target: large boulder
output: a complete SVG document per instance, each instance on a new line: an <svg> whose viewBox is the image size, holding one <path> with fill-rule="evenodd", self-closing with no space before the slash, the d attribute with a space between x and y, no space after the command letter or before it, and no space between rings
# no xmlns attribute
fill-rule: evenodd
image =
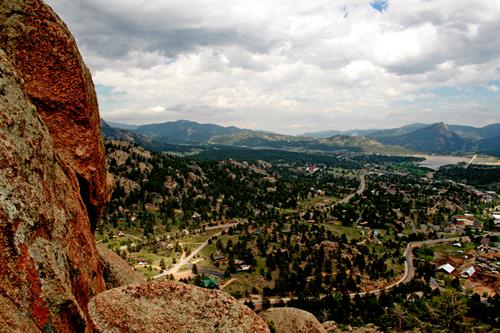
<svg viewBox="0 0 500 333"><path fill-rule="evenodd" d="M76 174L93 230L101 216L102 217L109 194L106 188L105 152L100 130L100 120L96 95L91 76L81 57L75 41L63 21L42 0L5 0L0 3L0 46L11 60L17 74L22 80L22 89L31 102L36 108L37 112L49 130L53 147L64 163L68 164Z"/></svg>
<svg viewBox="0 0 500 333"><path fill-rule="evenodd" d="M0 306L0 330L12 328L12 324L30 327L30 331L83 331L88 327L87 306L89 299L106 288L104 283L88 215L84 200L81 195L78 178L71 165L64 163L54 149L49 131L26 95L16 70L4 51L0 49L0 163L0 267L0 302L7 306Z"/></svg>
<svg viewBox="0 0 500 333"><path fill-rule="evenodd" d="M300 309L288 307L280 307L276 308L271 308L259 314L265 320L269 327L273 327L276 333L325 333L327 332L322 325L314 315L306 311Z"/></svg>
<svg viewBox="0 0 500 333"><path fill-rule="evenodd" d="M98 245L97 248L100 260L103 267L103 274L107 289L110 289L133 283L140 283L145 282L144 277L132 269L127 262L114 252L103 245Z"/></svg>
<svg viewBox="0 0 500 333"><path fill-rule="evenodd" d="M264 321L251 310L226 293L216 290L210 290L167 280L139 284L134 284L106 291L96 296L89 305L89 311L97 332L175 332L179 333L196 332L212 332L229 333L246 332L250 333L269 332L269 329Z"/></svg>
<svg viewBox="0 0 500 333"><path fill-rule="evenodd" d="M5 0L0 3L0 265L0 331L29 332L81 332L90 330L87 305L91 298L106 289L92 231L104 210L108 194L106 187L104 151L99 130L99 117L93 84L73 39L62 21L41 0Z"/></svg>

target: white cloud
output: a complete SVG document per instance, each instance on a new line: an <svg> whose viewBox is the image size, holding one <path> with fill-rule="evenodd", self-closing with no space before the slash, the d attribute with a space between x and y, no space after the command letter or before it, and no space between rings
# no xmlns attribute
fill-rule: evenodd
<svg viewBox="0 0 500 333"><path fill-rule="evenodd" d="M193 1L147 1L49 0L72 30L93 73L94 81L122 93L112 98L101 96L101 114L111 120L141 123L185 119L295 133L313 129L396 126L408 121L449 121L449 97L430 92L436 88L478 86L488 93L498 93L498 86L488 83L499 78L499 28L500 20L497 2L488 0L474 2L456 1L392 1L383 13L374 10L367 1L302 2L246 1L231 2ZM479 125L500 118L499 108L494 97L470 96L482 112L479 117L470 106L454 103L455 111L465 123ZM410 116L401 103L410 103L413 109Z"/></svg>

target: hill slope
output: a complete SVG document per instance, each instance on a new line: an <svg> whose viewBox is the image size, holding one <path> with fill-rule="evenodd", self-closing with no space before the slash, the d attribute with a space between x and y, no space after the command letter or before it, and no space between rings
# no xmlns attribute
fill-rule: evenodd
<svg viewBox="0 0 500 333"><path fill-rule="evenodd" d="M386 144L396 145L417 151L435 153L450 153L459 151L463 151L466 141L452 131L443 123L438 123L431 125L403 135L383 137L378 138L379 141Z"/></svg>
<svg viewBox="0 0 500 333"><path fill-rule="evenodd" d="M227 127L211 124L202 124L190 121L182 120L157 124L141 125L133 132L143 135L149 136L155 138L162 138L162 141L200 143L204 143L208 141L214 136L227 134L242 131L235 127Z"/></svg>

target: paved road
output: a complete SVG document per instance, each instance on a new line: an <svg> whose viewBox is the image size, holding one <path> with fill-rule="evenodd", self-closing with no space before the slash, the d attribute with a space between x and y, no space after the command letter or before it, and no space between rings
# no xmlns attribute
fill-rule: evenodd
<svg viewBox="0 0 500 333"><path fill-rule="evenodd" d="M413 265L413 258L414 260L413 250L422 246L427 245L431 245L441 243L461 241L461 240L468 239L468 237L455 237L453 238L447 238L414 242L409 243L406 248L404 253L405 259L405 271L402 278L396 282L383 288L373 290L366 292L355 293L351 293L348 295L352 298L358 295L363 296L369 294L374 294L378 295L383 291L389 290L403 283L407 283L413 279L415 274L415 269ZM283 298L270 298L269 301L273 304L279 303L280 301L287 302L291 300L290 296ZM260 296L259 299L252 299L255 305L262 305L262 299ZM250 299L241 299L240 302L244 302ZM322 299L328 295L321 295Z"/></svg>
<svg viewBox="0 0 500 333"><path fill-rule="evenodd" d="M353 297L357 294L361 296L368 294L379 294L383 291L389 290L403 283L407 283L413 279L415 274L415 269L413 265L413 258L414 260L413 250L422 246L427 245L431 245L441 243L451 242L455 242L460 241L464 239L468 239L468 237L455 237L453 238L447 238L414 242L409 243L406 248L404 253L405 259L405 271L402 278L396 282L386 287L366 292L358 293L351 293L350 296Z"/></svg>
<svg viewBox="0 0 500 333"><path fill-rule="evenodd" d="M478 155L476 153L468 163L467 162L466 168L467 168L474 162Z"/></svg>
<svg viewBox="0 0 500 333"><path fill-rule="evenodd" d="M353 193L347 196L336 203L337 205L338 203L343 204L348 203L352 197L353 197L357 194L359 194L363 193L366 187L365 174L366 176L365 172L362 172L360 175L360 184L357 190Z"/></svg>

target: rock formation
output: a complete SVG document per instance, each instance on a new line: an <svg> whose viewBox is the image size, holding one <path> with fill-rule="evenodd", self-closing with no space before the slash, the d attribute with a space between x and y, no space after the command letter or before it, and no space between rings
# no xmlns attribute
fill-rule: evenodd
<svg viewBox="0 0 500 333"><path fill-rule="evenodd" d="M248 308L226 293L216 290L210 290L166 280L140 284L134 284L117 288L101 293L90 302L89 309L93 323L98 332L141 332L145 333L162 332L216 332L225 333L250 332L254 333L269 332L269 329L264 321Z"/></svg>
<svg viewBox="0 0 500 333"><path fill-rule="evenodd" d="M91 297L105 289L85 203L81 195L78 177L71 164L64 163L54 149L49 131L26 95L16 70L5 52L1 50L0 71L0 163L0 264L2 268L0 272L0 327L19 327L18 331L84 331L87 326L87 305Z"/></svg>
<svg viewBox="0 0 500 333"><path fill-rule="evenodd" d="M276 333L325 333L327 332L322 325L314 315L306 311L295 308L285 307L279 308L272 308L261 313L260 316L265 320L269 327L273 327Z"/></svg>
<svg viewBox="0 0 500 333"><path fill-rule="evenodd" d="M76 174L92 227L95 228L97 221L103 214L108 197L106 185L105 152L101 137L97 99L91 76L82 59L75 42L66 26L52 10L40 0L11 0L0 3L0 47L6 52L23 83L23 90L37 110L37 114L42 118L51 135L53 146L63 163L69 164Z"/></svg>
<svg viewBox="0 0 500 333"><path fill-rule="evenodd" d="M106 289L92 231L103 212L107 198L104 150L100 137L98 109L93 84L72 37L62 21L41 1L29 0L0 2L0 247L0 329L24 332L75 332L90 331L87 307L91 298Z"/></svg>
<svg viewBox="0 0 500 333"><path fill-rule="evenodd" d="M115 253L103 245L98 245L97 249L99 253L99 257L103 268L103 274L107 289L110 289L133 283L142 283L146 281L143 276L131 269L127 262Z"/></svg>
<svg viewBox="0 0 500 333"><path fill-rule="evenodd" d="M101 249L100 257L96 247L93 232L104 212L109 195L106 184L105 156L99 126L99 115L94 87L89 73L82 60L74 40L65 25L42 0L2 0L0 7L0 331L25 332L79 332L106 331L109 326L129 331L128 327L144 327L144 331L169 331L270 332L265 322L248 308L223 292L206 290L169 281L135 284L103 292L108 288L142 280L118 256ZM146 317L146 310L153 312ZM140 326L143 319L149 319Z"/></svg>

